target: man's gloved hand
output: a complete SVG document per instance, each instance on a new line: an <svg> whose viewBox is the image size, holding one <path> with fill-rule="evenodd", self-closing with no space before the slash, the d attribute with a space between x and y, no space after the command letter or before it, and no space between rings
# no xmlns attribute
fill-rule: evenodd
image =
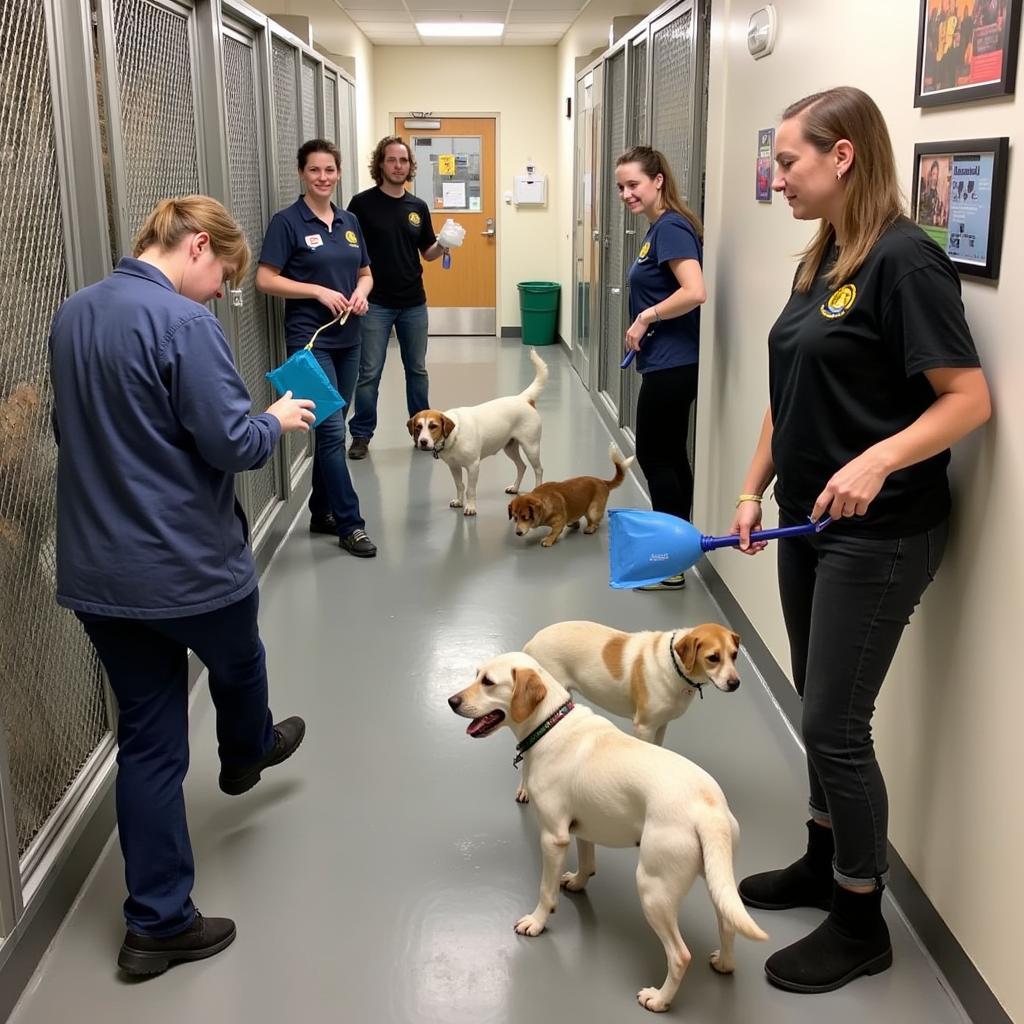
<svg viewBox="0 0 1024 1024"><path fill-rule="evenodd" d="M453 220L449 218L445 222L437 236L437 243L443 248L448 249L460 247L463 243L466 232L464 228Z"/></svg>

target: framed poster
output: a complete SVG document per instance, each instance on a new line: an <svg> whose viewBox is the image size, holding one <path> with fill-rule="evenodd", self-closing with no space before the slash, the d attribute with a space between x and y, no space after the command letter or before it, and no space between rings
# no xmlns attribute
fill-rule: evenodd
<svg viewBox="0 0 1024 1024"><path fill-rule="evenodd" d="M1005 210L1008 137L916 144L914 151L914 177L911 208L912 219L946 252L961 274L992 279L998 279Z"/></svg>
<svg viewBox="0 0 1024 1024"><path fill-rule="evenodd" d="M920 0L914 106L919 107L938 106L1009 94L1014 92L1022 0Z"/></svg>
<svg viewBox="0 0 1024 1024"><path fill-rule="evenodd" d="M775 128L770 128L758 131L755 195L756 201L771 203L772 199L771 185L773 177L774 145Z"/></svg>

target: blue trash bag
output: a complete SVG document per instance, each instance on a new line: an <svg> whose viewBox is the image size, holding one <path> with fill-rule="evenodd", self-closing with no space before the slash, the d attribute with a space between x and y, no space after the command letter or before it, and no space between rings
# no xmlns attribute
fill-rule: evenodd
<svg viewBox="0 0 1024 1024"><path fill-rule="evenodd" d="M309 399L315 402L315 419L311 426L315 428L328 417L345 406L345 402L331 382L309 349L303 348L292 355L289 359L265 375L280 395L290 390L295 399Z"/></svg>

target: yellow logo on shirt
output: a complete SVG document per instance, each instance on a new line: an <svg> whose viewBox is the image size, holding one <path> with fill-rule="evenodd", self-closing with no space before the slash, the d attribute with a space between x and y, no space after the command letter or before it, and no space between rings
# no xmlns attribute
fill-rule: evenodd
<svg viewBox="0 0 1024 1024"><path fill-rule="evenodd" d="M421 222L421 216L416 212L410 212L408 215L408 219L411 224L416 227L420 226Z"/></svg>
<svg viewBox="0 0 1024 1024"><path fill-rule="evenodd" d="M835 290L832 294L820 308L821 314L828 319L837 319L846 315L856 300L857 290L854 284L848 283Z"/></svg>
<svg viewBox="0 0 1024 1024"><path fill-rule="evenodd" d="M358 246L358 240L356 234L351 230L347 230L345 234L345 238L347 242L351 245Z"/></svg>
<svg viewBox="0 0 1024 1024"><path fill-rule="evenodd" d="M642 245L637 258L637 261L640 262L644 261L650 249L650 241L645 241Z"/></svg>

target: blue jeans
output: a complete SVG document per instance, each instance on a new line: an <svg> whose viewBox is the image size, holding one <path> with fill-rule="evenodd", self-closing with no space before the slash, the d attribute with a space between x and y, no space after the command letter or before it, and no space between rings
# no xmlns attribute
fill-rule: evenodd
<svg viewBox="0 0 1024 1024"><path fill-rule="evenodd" d="M220 760L224 766L241 769L260 759L271 749L274 741L264 650L257 627L259 596L256 588L246 599L202 615L165 619L112 618L79 612L78 616L105 669L118 702L116 809L128 894L123 910L130 931L159 938L176 934L190 927L196 911L190 897L194 881L194 863L187 826L182 784L189 765L188 710L188 648L192 649L208 669L210 693L215 707Z"/></svg>
<svg viewBox="0 0 1024 1024"><path fill-rule="evenodd" d="M388 341L392 327L396 330L405 372L407 409L410 416L429 407L428 394L428 375L425 364L428 334L428 317L426 304L403 309L388 308L371 303L362 323L362 354L353 412L349 425L351 436L369 439L373 436L377 421L377 407L379 387L387 352Z"/></svg>
<svg viewBox="0 0 1024 1024"><path fill-rule="evenodd" d="M315 443L312 488L308 506L313 517L324 518L331 511L336 519L339 536L345 536L366 525L360 514L359 502L347 466L345 448L345 409L343 408L324 420L314 431ZM360 366L360 345L339 349L319 349L314 347L312 351L319 364L347 404L351 403Z"/></svg>
<svg viewBox="0 0 1024 1024"><path fill-rule="evenodd" d="M887 791L873 748L871 721L877 697L906 625L942 560L948 531L947 521L924 533L891 539L862 538L842 533L840 524L815 535L785 539L777 547L780 598L790 645L795 687L803 700L802 732L807 754L811 816L831 823L836 847L834 871L837 880L848 885L869 885L887 874ZM780 525L796 525L783 514Z"/></svg>

